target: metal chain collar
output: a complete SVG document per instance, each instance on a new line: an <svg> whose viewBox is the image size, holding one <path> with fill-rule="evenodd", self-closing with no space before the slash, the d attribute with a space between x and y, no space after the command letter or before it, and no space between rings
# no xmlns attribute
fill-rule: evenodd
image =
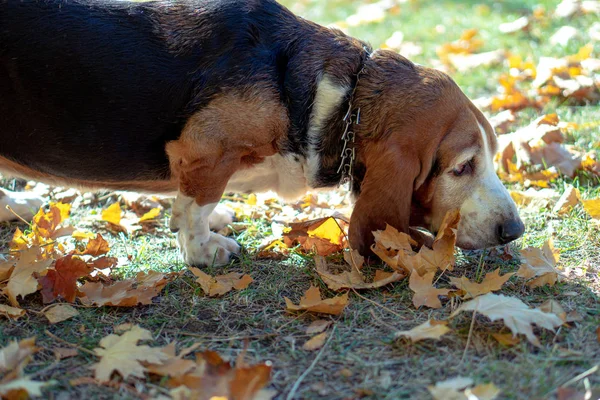
<svg viewBox="0 0 600 400"><path fill-rule="evenodd" d="M348 189L350 193L353 190L354 178L353 170L356 158L355 137L355 133L353 127L360 124L360 107L354 110L353 102L355 93L357 89L361 75L365 72L365 63L363 60L363 64L356 76L356 81L352 92L348 101L348 108L343 120L345 126L341 139L343 142L343 147L340 156L340 164L336 173L341 173L341 177L339 182L338 187L348 183ZM365 62L372 54L365 48L366 55Z"/></svg>

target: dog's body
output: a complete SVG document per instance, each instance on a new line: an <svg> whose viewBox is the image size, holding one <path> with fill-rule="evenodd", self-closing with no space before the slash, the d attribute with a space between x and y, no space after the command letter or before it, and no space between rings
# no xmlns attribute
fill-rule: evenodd
<svg viewBox="0 0 600 400"><path fill-rule="evenodd" d="M343 177L339 169L344 145L354 149L356 156L344 161L352 164L353 194L358 198L351 224L351 243L365 253L372 241L371 230L382 228L387 222L406 232L410 223L436 230L444 213L452 208L461 208L465 228L458 244L471 249L505 242L518 237L524 231L513 203L494 173L491 161L496 139L486 120L446 75L414 64L392 52L380 51L373 53L367 44L299 18L272 0L234 0L132 3L118 1L0 0L0 170L39 180L86 187L178 193L171 222L186 261L196 263L226 262L230 253L240 250L235 242L208 231L208 217L225 190L246 192L274 190L284 197L296 197L311 188L335 187ZM348 107L361 111L361 123L351 125L357 141L345 143L341 138L346 126L344 120ZM468 166L471 184L451 182L445 173L462 176ZM488 219L494 226L477 238L476 225ZM480 207L490 207L482 217Z"/></svg>

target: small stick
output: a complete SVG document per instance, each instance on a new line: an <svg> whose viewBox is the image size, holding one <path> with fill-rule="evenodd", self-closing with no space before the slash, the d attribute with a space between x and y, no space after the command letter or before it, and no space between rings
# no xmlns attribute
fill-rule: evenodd
<svg viewBox="0 0 600 400"><path fill-rule="evenodd" d="M463 351L463 355L461 359L461 363L463 362L466 356L467 351L470 344L471 339L474 326L476 311L476 310L473 311L472 320L470 326L468 337L464 352Z"/></svg>
<svg viewBox="0 0 600 400"><path fill-rule="evenodd" d="M367 298L358 293L353 287L352 289L353 291L356 295L365 300L372 303L377 306L385 310L403 320L406 320L407 318L397 313L385 306L373 300Z"/></svg>
<svg viewBox="0 0 600 400"><path fill-rule="evenodd" d="M31 227L31 223L27 221L14 211L10 206L11 205L6 205L6 209L7 209L19 219L23 222L25 223Z"/></svg>
<svg viewBox="0 0 600 400"><path fill-rule="evenodd" d="M81 351L92 355L97 356L97 354L96 353L92 351L82 347L76 344L71 343L65 340L58 337L47 330L45 330L45 334L47 335L53 339L60 342L72 347L76 348Z"/></svg>
<svg viewBox="0 0 600 400"><path fill-rule="evenodd" d="M334 326L329 337L315 358L311 364L304 372L296 381L293 386L291 390L285 400L292 400L298 388L301 383L315 366L334 335L337 325Z"/></svg>

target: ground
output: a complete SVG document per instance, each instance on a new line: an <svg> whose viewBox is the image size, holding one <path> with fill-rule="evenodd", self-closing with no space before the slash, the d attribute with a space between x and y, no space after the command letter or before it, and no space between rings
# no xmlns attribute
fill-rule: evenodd
<svg viewBox="0 0 600 400"><path fill-rule="evenodd" d="M407 280L376 290L350 293L350 306L338 317L330 317L336 330L330 330L331 340L297 389L294 398L372 399L429 398L427 386L454 376L469 376L477 383L492 382L501 389L500 399L554 399L563 385L583 390L586 379L591 386L600 386L600 375L597 370L585 377L574 378L600 364L600 345L596 330L600 324L600 227L579 206L560 219L547 206L520 210L527 228L524 236L504 250L515 257L505 261L497 250L457 251L457 266L453 276L479 277L499 267L504 272L514 271L519 267L518 249L529 246L540 247L552 234L561 254L559 265L565 277L555 285L532 289L513 276L500 293L517 297L534 307L550 299L558 300L567 312L576 312L580 320L558 328L556 333L536 328L542 346L536 347L524 340L512 347L500 345L490 334L509 330L478 315L472 326L470 313L450 320L453 332L440 340L415 343L394 339L394 331L409 329L431 318L445 319L457 305L449 304L440 310L414 309ZM314 270L314 257L295 251L280 260L258 259L255 252L262 239L272 233L267 218L241 220L251 227L234 236L245 248L242 257L228 266L204 269L212 275L235 271L251 274L255 282L246 289L215 298L206 297L190 272L169 284L152 305L129 308L78 308L80 316L52 326L37 312L43 308L40 294L28 295L22 306L30 311L21 320L0 320L0 348L12 340L36 336L38 345L43 348L26 370L38 380L56 380L56 384L45 392L50 399L87 398L143 398L158 390L160 383L133 379L126 385L69 385L71 379L90 375L89 367L98 359L85 351L57 363L51 348L64 347L63 340L91 351L117 324L136 323L153 332L155 346L175 340L181 344L201 343L203 348L217 351L225 357L234 359L248 341L248 359L253 362L272 360L273 370L270 387L278 393L277 398L285 399L301 374L310 367L318 353L301 349L308 337L304 330L317 317L308 313L292 314L285 311L284 296L297 301L311 284L318 286L327 297L337 294L327 289ZM348 28L349 33L379 46L395 31L403 31L406 40L420 44L424 52L411 58L425 65L437 58L435 48L459 37L465 29L477 28L485 50L506 49L536 63L540 56L573 54L590 40L584 34L599 16L591 14L566 20L551 18L527 32L501 34L498 26L543 8L549 14L556 8L557 1L514 0L502 2L413 1L401 4L382 20ZM175 239L168 230L169 208L162 215L158 225L148 233L129 235L108 233L102 224L92 224L85 219L119 199L114 193L97 193L72 212L71 223L103 234L112 245L111 255L130 259L118 272L128 277L141 270L180 271L187 267L178 260ZM568 142L588 149L599 148L600 108L596 105L572 105L553 100L541 110L524 109L511 130L542 114L557 113L561 120L578 123L578 128L568 136ZM357 10L358 1L284 1L294 12L324 25L343 21ZM506 64L450 74L472 99L496 93L500 74L506 71ZM561 177L551 182L550 187L562 193L567 183L577 185L585 199L600 196L598 180L580 175L574 179ZM550 44L547 38L567 23L582 32L563 47ZM6 252L15 228L27 229L24 223L1 223L0 228L0 251ZM595 43L595 55L600 54L600 44ZM1 182L7 187L14 183L7 179Z"/></svg>

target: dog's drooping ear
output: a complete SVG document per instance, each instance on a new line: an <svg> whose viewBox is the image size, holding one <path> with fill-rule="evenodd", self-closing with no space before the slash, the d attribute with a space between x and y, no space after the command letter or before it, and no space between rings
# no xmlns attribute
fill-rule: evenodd
<svg viewBox="0 0 600 400"><path fill-rule="evenodd" d="M408 233L413 192L421 168L417 152L388 140L369 143L364 148L365 153L363 157L367 171L361 184L361 189L351 217L349 237L351 247L358 250L361 254L366 256L370 254L370 247L374 240L372 231L385 229L386 223L403 232Z"/></svg>

